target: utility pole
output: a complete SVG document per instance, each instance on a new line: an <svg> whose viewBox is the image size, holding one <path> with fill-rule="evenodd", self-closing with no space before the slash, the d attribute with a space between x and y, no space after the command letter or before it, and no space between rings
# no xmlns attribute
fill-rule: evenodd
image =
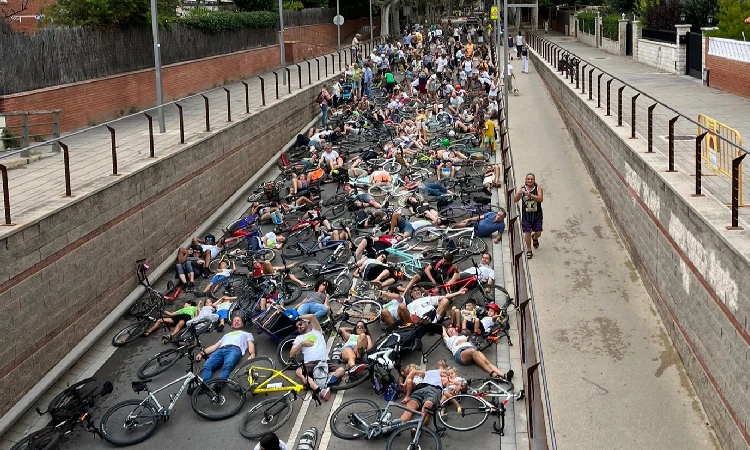
<svg viewBox="0 0 750 450"><path fill-rule="evenodd" d="M282 77L283 85L287 84L286 76L285 45L284 31L283 10L283 0L279 0L278 3L280 23L280 38L279 36L280 44L280 55L282 71Z"/></svg>
<svg viewBox="0 0 750 450"><path fill-rule="evenodd" d="M340 24L337 24L337 39L338 43L337 50L339 54L339 58L340 57L341 49L341 33ZM339 0L337 0L336 5L336 15L338 16L340 15L339 4Z"/></svg>
<svg viewBox="0 0 750 450"><path fill-rule="evenodd" d="M373 39L374 34L373 29L373 21L372 4L372 0L369 0L369 11L370 31L370 41L374 40Z"/></svg>
<svg viewBox="0 0 750 450"><path fill-rule="evenodd" d="M508 0L503 0L503 38L502 36L504 53L503 60L504 60L503 71L503 77L507 77L508 55L509 52L508 43L509 32L508 27ZM508 83L505 83L504 102L506 129L507 131L509 128L509 93L508 95L509 88Z"/></svg>
<svg viewBox="0 0 750 450"><path fill-rule="evenodd" d="M154 52L156 84L156 90L158 110L159 128L160 133L166 133L163 105L162 76L161 67L160 48L157 11L156 0L151 0L151 16L153 40Z"/></svg>

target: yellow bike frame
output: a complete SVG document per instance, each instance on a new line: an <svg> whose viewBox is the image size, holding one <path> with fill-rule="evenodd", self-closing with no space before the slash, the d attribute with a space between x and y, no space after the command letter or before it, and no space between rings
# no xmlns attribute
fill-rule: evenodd
<svg viewBox="0 0 750 450"><path fill-rule="evenodd" d="M255 386L249 391L254 395L293 391L298 394L305 387L288 377L281 371L264 367L252 366L248 368L248 382L250 386ZM256 380L253 379L253 372L257 373L262 372L271 373L271 376L266 379L256 386ZM283 383L284 380L290 384L289 386L273 387L269 387L269 384L276 384L271 381L277 379Z"/></svg>

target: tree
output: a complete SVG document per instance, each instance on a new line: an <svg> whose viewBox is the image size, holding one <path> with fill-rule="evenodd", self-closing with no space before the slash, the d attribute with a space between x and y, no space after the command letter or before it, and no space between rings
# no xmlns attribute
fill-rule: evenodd
<svg viewBox="0 0 750 450"><path fill-rule="evenodd" d="M718 7L717 0L686 0L682 8L686 16L686 23L692 24L692 31L699 32L701 27L709 26L707 18L716 14Z"/></svg>
<svg viewBox="0 0 750 450"><path fill-rule="evenodd" d="M149 26L151 22L150 7L150 0L59 0L53 5L43 10L45 22L51 22L61 26L77 27L84 26L117 27ZM165 25L172 23L176 18L176 8L179 4L179 0L157 0L157 8L160 24Z"/></svg>
<svg viewBox="0 0 750 450"><path fill-rule="evenodd" d="M278 1L274 0L235 0L234 2L236 6L240 9L244 11L278 11Z"/></svg>
<svg viewBox="0 0 750 450"><path fill-rule="evenodd" d="M716 15L718 22L718 29L707 34L716 37L720 37L730 39L743 40L750 37L750 25L744 21L750 16L750 1L746 0L719 0L718 4L719 9Z"/></svg>
<svg viewBox="0 0 750 450"><path fill-rule="evenodd" d="M681 11L679 3L675 0L654 0L646 3L645 7L641 6L641 15L645 24L646 28L653 30L660 30L675 31L674 26L680 23L680 17Z"/></svg>
<svg viewBox="0 0 750 450"><path fill-rule="evenodd" d="M2 19L8 19L19 14L29 8L28 7L29 0L21 0L18 7L3 6L0 10L0 15ZM9 4L6 1L4 5Z"/></svg>

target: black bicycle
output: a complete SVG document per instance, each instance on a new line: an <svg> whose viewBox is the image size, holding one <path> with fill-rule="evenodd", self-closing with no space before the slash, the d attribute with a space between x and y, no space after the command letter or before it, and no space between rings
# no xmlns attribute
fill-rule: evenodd
<svg viewBox="0 0 750 450"><path fill-rule="evenodd" d="M52 419L45 427L29 434L13 446L10 450L50 450L56 448L63 436L67 435L80 426L86 431L101 437L99 431L95 425L89 411L94 405L96 398L108 395L113 391L113 384L108 381L100 386L98 380L94 378L87 378L72 385L56 396L51 402L47 411L43 412L38 408L35 409L39 415L50 414Z"/></svg>

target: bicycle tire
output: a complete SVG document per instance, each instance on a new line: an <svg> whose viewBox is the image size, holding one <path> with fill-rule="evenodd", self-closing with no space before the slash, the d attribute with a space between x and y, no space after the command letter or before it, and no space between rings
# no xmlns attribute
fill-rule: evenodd
<svg viewBox="0 0 750 450"><path fill-rule="evenodd" d="M11 447L11 450L51 450L55 448L63 435L63 433L58 427L49 426L36 431L28 435Z"/></svg>
<svg viewBox="0 0 750 450"><path fill-rule="evenodd" d="M366 436L369 424L374 423L380 419L383 409L378 407L376 403L370 400L364 399L355 399L342 403L332 414L329 423L332 432L336 437L346 440L353 440ZM354 419L353 414L357 414L356 421Z"/></svg>
<svg viewBox="0 0 750 450"><path fill-rule="evenodd" d="M132 399L118 403L105 412L101 420L99 428L102 438L109 443L116 446L128 446L137 444L146 440L154 431L160 419L159 419L156 407L149 402L136 399ZM140 429L138 418L147 420L146 426L142 435L128 439L122 439L113 437L115 432L125 430L129 431L136 428ZM114 414L121 410L127 410L126 416L113 425L111 429L108 425ZM139 408L149 410L145 414Z"/></svg>
<svg viewBox="0 0 750 450"><path fill-rule="evenodd" d="M449 218L455 220L464 219L470 215L470 211L466 208L462 206L456 205L447 205L438 212L439 216L443 218Z"/></svg>
<svg viewBox="0 0 750 450"><path fill-rule="evenodd" d="M368 188L368 193L372 196L376 198L384 198L390 194L393 190L393 186L388 183L381 183L379 184L374 184Z"/></svg>
<svg viewBox="0 0 750 450"><path fill-rule="evenodd" d="M438 414L438 419L442 425L451 430L463 432L473 430L482 426L487 420L491 412L491 408L475 396L466 394L460 394L449 398L441 403L439 411L443 411L445 414ZM458 402L461 408L459 412L453 402Z"/></svg>
<svg viewBox="0 0 750 450"><path fill-rule="evenodd" d="M273 432L277 430L287 422L293 411L293 402L286 396L279 398L272 398L266 399L260 402L248 411L240 424L240 432L243 437L250 439L256 439L267 433ZM281 408L277 413L276 408Z"/></svg>
<svg viewBox="0 0 750 450"><path fill-rule="evenodd" d="M223 379L219 378L205 382L194 391L191 398L191 406L196 414L205 419L213 421L223 420L233 416L239 412L245 404L246 398L245 392L238 383L230 379ZM218 409L223 408L233 399L233 404L229 403L229 408L221 412L215 411L208 411L212 408Z"/></svg>
<svg viewBox="0 0 750 450"><path fill-rule="evenodd" d="M442 446L440 438L434 430L425 426L420 427L420 434L415 447L412 442L411 430L415 428L415 423L406 423L394 430L387 441L386 450L441 450Z"/></svg>
<svg viewBox="0 0 750 450"><path fill-rule="evenodd" d="M281 254L286 258L294 259L303 257L306 253L301 246L309 247L315 245L315 241L308 241L306 242L300 241L290 243L288 242L281 248Z"/></svg>
<svg viewBox="0 0 750 450"><path fill-rule="evenodd" d="M254 252L251 255L253 259L264 261L272 261L276 255L273 249L268 248L265 249L261 249Z"/></svg>
<svg viewBox="0 0 750 450"><path fill-rule="evenodd" d="M340 192L326 199L321 201L321 206L332 206L341 203L345 202L349 194L345 192Z"/></svg>
<svg viewBox="0 0 750 450"><path fill-rule="evenodd" d="M158 298L152 295L148 296L138 300L130 307L125 315L127 317L137 318L141 318L146 317L158 307L159 303Z"/></svg>
<svg viewBox="0 0 750 450"><path fill-rule="evenodd" d="M210 297L216 300L220 299L222 296L237 293L241 291L247 279L247 276L231 275L231 276L219 281L212 285L209 291Z"/></svg>
<svg viewBox="0 0 750 450"><path fill-rule="evenodd" d="M118 332L112 339L112 345L116 347L123 346L134 341L144 333L148 329L151 324L151 321L142 320L127 326Z"/></svg>
<svg viewBox="0 0 750 450"><path fill-rule="evenodd" d="M158 375L166 371L174 365L183 355L179 349L171 349L157 353L141 365L137 372L138 379L147 379Z"/></svg>
<svg viewBox="0 0 750 450"><path fill-rule="evenodd" d="M100 386L99 382L96 378L90 377L73 384L57 395L51 400L48 406L48 411L54 421L60 421L70 418L71 415L76 415L83 410L84 402L94 395Z"/></svg>
<svg viewBox="0 0 750 450"><path fill-rule="evenodd" d="M333 205L322 212L322 216L330 220L338 218L344 214L348 210L348 206L346 202L342 203Z"/></svg>
<svg viewBox="0 0 750 450"><path fill-rule="evenodd" d="M484 253L487 249L487 245L485 241L480 237L476 236L472 238L468 236L461 236L458 240L458 246L471 252L472 254L477 255Z"/></svg>
<svg viewBox="0 0 750 450"><path fill-rule="evenodd" d="M350 304L345 308L348 316L345 321L349 324L354 325L360 320L369 325L379 320L382 310L382 305L378 302L374 300L359 300Z"/></svg>
<svg viewBox="0 0 750 450"><path fill-rule="evenodd" d="M285 246L299 242L309 241L313 236L313 226L307 226L303 228L292 232L288 236Z"/></svg>
<svg viewBox="0 0 750 450"><path fill-rule="evenodd" d="M333 279L329 280L334 283L334 290L330 297L334 298L338 298L348 296L350 295L350 291L353 284L353 279L351 274L347 273L342 275L338 275Z"/></svg>
<svg viewBox="0 0 750 450"><path fill-rule="evenodd" d="M369 369L369 370L354 374L350 374L346 369L344 375L338 380L336 384L332 385L330 388L332 392L342 391L347 390L360 385L366 381L370 379L370 373Z"/></svg>
<svg viewBox="0 0 750 450"><path fill-rule="evenodd" d="M239 384L245 392L250 392L251 387L249 370L254 367L275 369L275 365L272 359L267 357L257 357L246 361L234 369L230 375L230 379ZM263 369L253 374L253 384L259 384L272 376L273 375Z"/></svg>
<svg viewBox="0 0 750 450"><path fill-rule="evenodd" d="M291 269L291 273L301 280L309 280L314 279L319 275L322 268L322 264L316 263L306 263L304 264L298 264Z"/></svg>
<svg viewBox="0 0 750 450"><path fill-rule="evenodd" d="M219 257L211 260L208 267L210 272L214 273L218 271L221 263L225 261L229 264L229 258L227 255L223 255ZM240 238L236 241L232 241L234 242L238 242L244 240ZM232 248L234 247L233 245Z"/></svg>
<svg viewBox="0 0 750 450"><path fill-rule="evenodd" d="M301 297L303 289L299 284L290 280L284 280L281 285L281 290L283 294L284 301L284 305L287 306L293 304Z"/></svg>
<svg viewBox="0 0 750 450"><path fill-rule="evenodd" d="M292 335L287 337L280 342L277 347L276 351L278 360L280 364L280 367L287 367L293 369L300 367L302 363L301 358L301 354L294 358L290 358L289 352L293 345L296 335Z"/></svg>
<svg viewBox="0 0 750 450"><path fill-rule="evenodd" d="M494 303L502 308L506 308L511 302L511 298L509 293L504 287L497 285L485 285L483 286L478 286L470 292L469 297L470 299L474 300L477 306L485 307L490 303Z"/></svg>

